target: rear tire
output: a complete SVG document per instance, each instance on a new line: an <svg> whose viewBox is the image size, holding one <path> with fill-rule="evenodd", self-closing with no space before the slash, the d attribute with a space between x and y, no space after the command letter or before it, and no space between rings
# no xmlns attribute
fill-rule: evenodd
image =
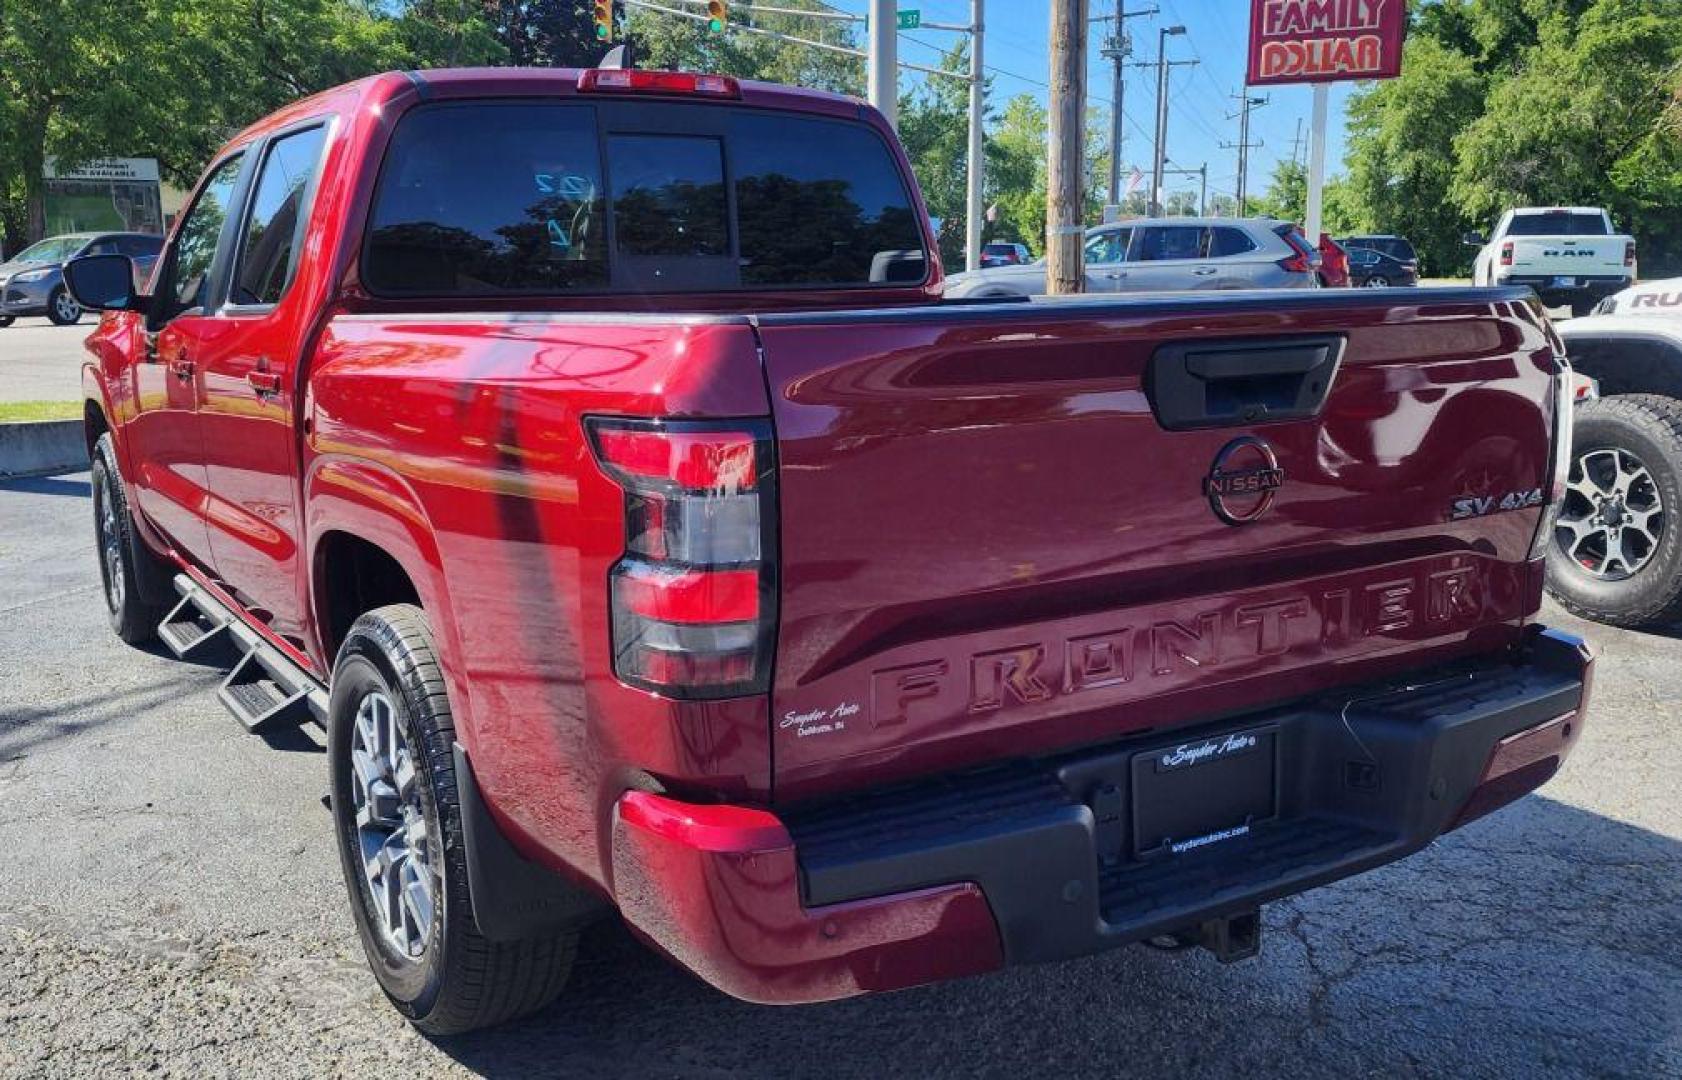
<svg viewBox="0 0 1682 1080"><path fill-rule="evenodd" d="M96 442L91 465L96 549L104 595L112 628L123 641L134 646L155 638L164 607L146 600L146 595L163 595L159 588L170 579L166 565L137 537L121 481L111 434L105 432Z"/></svg>
<svg viewBox="0 0 1682 1080"><path fill-rule="evenodd" d="M1368 288L1386 288L1390 285L1388 279L1382 275L1374 275L1367 278L1363 283L1363 287Z"/></svg>
<svg viewBox="0 0 1682 1080"><path fill-rule="evenodd" d="M1589 315L1593 310L1598 302L1590 300L1591 301L1575 301L1570 304L1570 310L1573 318L1580 318Z"/></svg>
<svg viewBox="0 0 1682 1080"><path fill-rule="evenodd" d="M2 329L10 326L15 322L16 316L6 315L0 317L0 329Z"/></svg>
<svg viewBox="0 0 1682 1080"><path fill-rule="evenodd" d="M489 941L480 934L472 909L453 752L453 719L424 613L414 605L389 605L362 615L349 630L334 668L328 725L331 800L343 871L358 932L373 972L390 1001L419 1029L431 1035L455 1034L511 1020L547 1006L565 986L575 955L577 934L513 943Z"/></svg>
<svg viewBox="0 0 1682 1080"><path fill-rule="evenodd" d="M1553 518L1554 536L1547 555L1548 590L1565 608L1584 618L1628 628L1661 626L1682 618L1682 494L1682 401L1658 395L1632 393L1586 402L1577 408L1568 494Z"/></svg>

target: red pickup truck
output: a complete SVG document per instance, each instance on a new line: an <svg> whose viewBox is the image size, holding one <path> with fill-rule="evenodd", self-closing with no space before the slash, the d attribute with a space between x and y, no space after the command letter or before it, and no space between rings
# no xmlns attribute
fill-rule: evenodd
<svg viewBox="0 0 1682 1080"><path fill-rule="evenodd" d="M1200 943L1233 960L1257 949L1262 903L1393 861L1548 780L1581 734L1592 664L1581 641L1533 623L1543 588L1543 517L1567 460L1559 343L1528 293L1498 289L943 301L934 237L905 159L880 115L848 98L704 75L635 71L470 70L380 75L298 103L237 136L207 170L144 295L121 257L86 257L66 271L81 302L108 312L87 345L86 416L105 595L118 634L231 665L219 697L253 731L319 721L327 731L332 813L355 921L380 985L427 1032L461 1031L538 1009L562 988L581 926L615 911L646 941L726 993L766 1003L818 1002L1150 940Z"/></svg>

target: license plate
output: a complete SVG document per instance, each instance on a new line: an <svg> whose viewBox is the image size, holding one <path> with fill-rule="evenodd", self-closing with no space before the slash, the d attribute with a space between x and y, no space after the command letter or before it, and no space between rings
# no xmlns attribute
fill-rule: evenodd
<svg viewBox="0 0 1682 1080"><path fill-rule="evenodd" d="M1554 276L1552 279L1552 287L1557 288L1574 288L1576 284L1576 279L1571 276Z"/></svg>
<svg viewBox="0 0 1682 1080"><path fill-rule="evenodd" d="M1278 815L1277 728L1267 727L1233 731L1162 747L1132 757L1133 851L1135 858L1188 853L1244 836L1253 827Z"/></svg>

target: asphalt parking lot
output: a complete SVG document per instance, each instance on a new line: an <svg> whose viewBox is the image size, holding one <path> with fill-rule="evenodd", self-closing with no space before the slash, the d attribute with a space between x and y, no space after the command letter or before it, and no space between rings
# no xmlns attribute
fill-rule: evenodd
<svg viewBox="0 0 1682 1080"><path fill-rule="evenodd" d="M82 343L96 325L94 315L85 315L80 323L68 326L55 326L43 318L21 319L9 327L0 328L0 402L31 401L76 401L82 399L81 366L87 355Z"/></svg>
<svg viewBox="0 0 1682 1080"><path fill-rule="evenodd" d="M86 475L0 484L0 1074L23 1077L151 1072L188 1076L447 1074L698 1077L959 1076L1682 1076L1682 830L1676 780L1682 773L1682 672L1675 638L1590 628L1548 612L1604 646L1593 721L1565 773L1540 793L1393 867L1268 908L1260 960L1224 968L1202 953L1166 954L1138 947L1063 965L1015 970L956 984L816 1007L773 1009L736 1003L676 970L611 924L587 935L570 994L537 1018L469 1038L431 1042L413 1033L380 999L351 927L324 807L325 766L318 739L303 733L272 745L244 733L213 700L218 672L122 645L106 628L93 556Z"/></svg>

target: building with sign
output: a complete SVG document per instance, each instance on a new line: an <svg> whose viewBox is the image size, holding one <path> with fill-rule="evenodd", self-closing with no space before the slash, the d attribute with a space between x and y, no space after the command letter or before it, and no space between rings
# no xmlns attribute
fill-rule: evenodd
<svg viewBox="0 0 1682 1080"><path fill-rule="evenodd" d="M74 168L60 170L55 159L49 158L44 169L44 210L47 235L95 231L123 231L162 233L165 225L158 161L150 158L112 158L92 160Z"/></svg>

